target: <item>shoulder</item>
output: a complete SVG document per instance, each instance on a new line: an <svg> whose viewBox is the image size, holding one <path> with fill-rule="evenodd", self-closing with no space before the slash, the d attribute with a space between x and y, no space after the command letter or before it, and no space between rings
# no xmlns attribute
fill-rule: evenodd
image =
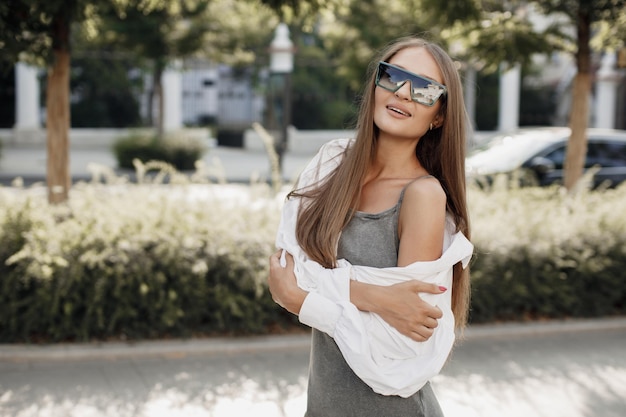
<svg viewBox="0 0 626 417"><path fill-rule="evenodd" d="M300 188L312 185L327 177L330 172L334 171L341 161L344 154L351 144L353 139L343 138L329 141L322 145L318 151L301 174L298 184Z"/></svg>
<svg viewBox="0 0 626 417"><path fill-rule="evenodd" d="M418 213L426 215L433 215L437 213L445 213L447 198L442 186L436 178L432 177L428 178L421 178L413 181L406 186L401 207L401 214L411 213L415 214Z"/></svg>
<svg viewBox="0 0 626 417"><path fill-rule="evenodd" d="M322 157L326 159L334 157L343 153L350 145L353 141L353 139L347 138L337 138L339 139L334 139L327 142L321 146L318 152Z"/></svg>
<svg viewBox="0 0 626 417"><path fill-rule="evenodd" d="M407 185L404 192L404 202L409 203L425 203L429 202L438 203L446 203L446 195L439 181L433 177L427 177L414 180Z"/></svg>

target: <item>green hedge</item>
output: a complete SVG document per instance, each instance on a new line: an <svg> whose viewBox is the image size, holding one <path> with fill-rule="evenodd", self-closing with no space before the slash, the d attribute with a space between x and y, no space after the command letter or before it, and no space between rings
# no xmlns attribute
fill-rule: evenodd
<svg viewBox="0 0 626 417"><path fill-rule="evenodd" d="M473 227L473 240L476 246L476 253L472 263L472 280L473 284L471 322L573 317L590 317L626 314L626 217L623 212L626 205L626 185L614 190L583 191L574 196L565 194L561 188L522 188L490 190L485 192L474 190L470 193Z"/></svg>
<svg viewBox="0 0 626 417"><path fill-rule="evenodd" d="M179 182L175 185L149 184L78 184L72 188L68 205L48 206L44 189L0 188L0 342L158 338L214 334L264 333L297 326L297 321L273 303L266 287L267 259L272 250L283 196L274 197L267 184L244 185L188 184ZM626 186L613 190L582 192L574 197L564 195L559 188L470 190L470 199L476 255L472 265L473 296L471 322L591 316L626 314L626 215Z"/></svg>
<svg viewBox="0 0 626 417"><path fill-rule="evenodd" d="M154 135L131 134L131 135L118 139L113 146L113 152L117 160L118 167L128 169L135 169L133 161L136 159L144 163L151 161L161 161L170 164L178 170L185 171L194 170L196 161L201 159L206 150L204 146L199 140L180 134L172 136L168 136L160 139Z"/></svg>
<svg viewBox="0 0 626 417"><path fill-rule="evenodd" d="M279 205L274 199L251 199L257 191L267 196L267 186L242 187L209 185L158 185L154 184L117 186L83 184L73 187L68 206L50 207L41 193L1 189L0 234L0 341L75 340L188 336L195 334L264 332L272 325L292 326L295 320L275 306L265 287L267 258L273 249L273 235L277 226ZM224 197L224 193L236 194L240 200Z"/></svg>

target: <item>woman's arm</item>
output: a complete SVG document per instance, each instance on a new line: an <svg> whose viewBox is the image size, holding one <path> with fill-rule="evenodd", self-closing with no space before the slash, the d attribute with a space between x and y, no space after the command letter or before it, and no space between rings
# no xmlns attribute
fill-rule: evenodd
<svg viewBox="0 0 626 417"><path fill-rule="evenodd" d="M438 181L433 178L425 178L411 182L405 190L398 223L399 241L398 266L406 266L415 262L436 260L441 256L445 229L446 203L446 196ZM441 310L423 301L419 295L420 291L435 294L443 293L447 288L416 281L410 281L376 291L378 293L368 299L374 300L371 306L356 306L360 309L377 313L387 322L403 334L418 342L428 340L437 326L437 321L442 315ZM359 282L350 287L353 292L359 293ZM379 296L388 296L382 300Z"/></svg>
<svg viewBox="0 0 626 417"><path fill-rule="evenodd" d="M399 215L398 226L399 241L398 266L405 266L418 261L432 261L437 259L442 255L445 229L446 225L446 196L444 191L437 179L432 178L422 178L412 182L406 188Z"/></svg>
<svg viewBox="0 0 626 417"><path fill-rule="evenodd" d="M417 334L410 334L411 340L390 326L380 315L359 311L351 301L360 297L345 291L340 293L350 295L351 299L344 295L340 298L323 296L327 292L311 289L310 293L299 288L293 270L295 261L289 254L284 267L280 264L280 251L270 258L270 291L277 302L293 313L299 315L300 321L333 337L348 364L358 376L378 394L407 397L413 394L440 371L448 356L454 342L454 323L447 294L438 295L442 311L435 309L435 314L442 315L436 332L420 337L419 343ZM391 286L398 290L402 290L399 296L378 285L365 284L359 288L366 289L361 301L366 302L371 297L379 300L372 305L379 309L385 302L380 299L392 300L393 311L400 311L396 306L404 304L397 301L405 294L410 294L417 303L423 303L427 308L432 308L415 293L409 290L423 292L429 290L428 284L417 281L405 281ZM369 279L378 276L377 268L353 267L357 276ZM405 280L414 276L415 266L404 268L391 268L405 272L386 272L387 279L397 274L403 274ZM324 273L323 281L331 281L335 278L350 279L345 276L335 276ZM450 278L439 277L433 282L447 282ZM406 316L398 316L400 321L409 321ZM432 285L436 292L442 293L438 286Z"/></svg>
<svg viewBox="0 0 626 417"><path fill-rule="evenodd" d="M382 286L354 281L350 281L350 301L360 310L378 314L382 319L402 334L418 342L424 342L430 338L438 324L437 320L442 317L441 309L426 302L420 297L419 293L441 294L447 289L433 284L413 280L387 286Z"/></svg>
<svg viewBox="0 0 626 417"><path fill-rule="evenodd" d="M437 326L437 319L441 318L442 314L441 310L422 300L418 293L426 293L439 294L445 291L443 287L418 281L410 281L388 286L383 286L351 281L350 286L350 300L360 311L368 311L378 314L388 323L402 334L416 341L421 342L428 340ZM293 314L298 315L308 293L298 286L294 272L294 263L292 255L286 255L287 264L285 268L280 265L281 250L270 256L270 270L268 282L270 291L275 302Z"/></svg>
<svg viewBox="0 0 626 417"><path fill-rule="evenodd" d="M438 259L442 253L446 216L446 196L439 182L434 178L423 178L410 183L405 191L398 224L400 242L399 247L398 266L405 266L420 261L430 261ZM401 333L418 342L428 340L437 326L437 321L442 315L441 310L423 301L419 293L441 294L446 288L418 281L411 281L384 287L352 281L350 299L360 310L373 312L381 316L384 320Z"/></svg>
<svg viewBox="0 0 626 417"><path fill-rule="evenodd" d="M285 267L281 266L280 259L282 249L270 256L268 284L270 292L274 301L279 305L294 315L298 315L308 293L297 285L297 281L294 272L294 262L293 258L290 254L286 254L286 259L287 263Z"/></svg>

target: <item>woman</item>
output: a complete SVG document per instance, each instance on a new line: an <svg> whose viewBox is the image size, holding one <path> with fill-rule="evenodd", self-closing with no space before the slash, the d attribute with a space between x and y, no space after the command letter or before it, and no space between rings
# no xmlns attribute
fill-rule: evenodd
<svg viewBox="0 0 626 417"><path fill-rule="evenodd" d="M295 254L296 259L282 250L271 256L269 284L273 299L313 328L307 416L441 416L441 411L429 384L420 373L422 365L438 372L450 351L450 326L463 327L466 323L469 295L469 273L464 267L471 256L469 225L466 203L464 159L465 155L466 117L460 80L454 63L440 47L418 38L403 38L383 50L372 69L361 106L355 140L336 140L324 146L304 172L286 204L277 240L278 246ZM366 277L383 279L402 275L415 277L416 267L430 266L447 258L451 288L436 281L447 274L441 273L430 283L407 279L389 280L386 285ZM371 318L380 318L392 331L386 332ZM439 299L432 305L424 301L426 292ZM447 341L419 349L441 336ZM394 343L387 343L388 336L395 332ZM446 323L446 332L438 325ZM374 336L364 334L373 329ZM432 366L431 356L438 359Z"/></svg>

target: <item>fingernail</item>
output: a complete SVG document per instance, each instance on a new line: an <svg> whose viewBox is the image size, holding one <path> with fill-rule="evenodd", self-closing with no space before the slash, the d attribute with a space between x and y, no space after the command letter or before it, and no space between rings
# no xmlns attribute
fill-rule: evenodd
<svg viewBox="0 0 626 417"><path fill-rule="evenodd" d="M439 290L443 292L447 290L447 288L443 286L439 286L439 288L438 286Z"/></svg>

